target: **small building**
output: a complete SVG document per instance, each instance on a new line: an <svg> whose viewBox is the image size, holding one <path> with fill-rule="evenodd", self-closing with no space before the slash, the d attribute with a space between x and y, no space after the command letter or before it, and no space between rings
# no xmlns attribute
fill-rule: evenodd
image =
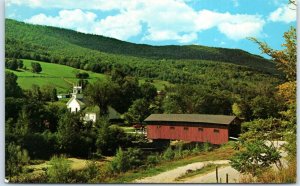
<svg viewBox="0 0 300 186"><path fill-rule="evenodd" d="M236 116L219 115L193 114L153 114L144 120L147 125L147 138L154 140L180 140L194 142L208 142L212 144L222 144L228 142L229 137L237 137L240 132L240 125L238 120Z"/></svg>
<svg viewBox="0 0 300 186"><path fill-rule="evenodd" d="M66 105L70 112L76 112L76 113L83 109L84 107L85 109L85 103L84 103L79 99L73 96L67 103Z"/></svg>

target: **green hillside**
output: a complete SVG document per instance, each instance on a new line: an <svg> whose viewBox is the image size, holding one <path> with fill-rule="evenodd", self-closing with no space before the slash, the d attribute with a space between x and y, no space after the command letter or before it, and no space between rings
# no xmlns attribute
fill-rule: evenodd
<svg viewBox="0 0 300 186"><path fill-rule="evenodd" d="M99 79L103 79L107 78L107 75L77 69L63 65L58 64L54 64L43 62L31 60L23 60L23 63L27 70L22 69L18 69L18 71L14 71L7 69L6 70L12 72L18 76L18 83L22 89L30 89L33 84L40 86L52 85L56 87L59 92L66 92L71 89L73 85L79 80L74 76L78 72L87 72L89 75L88 81L93 82ZM39 62L43 70L42 72L38 74L31 72L31 62ZM158 80L154 80L153 83L156 87L159 90L163 89L164 85L170 85L170 83ZM140 83L146 82L145 80L141 78Z"/></svg>
<svg viewBox="0 0 300 186"><path fill-rule="evenodd" d="M238 49L233 49L217 48L193 45L185 46L155 46L136 44L96 35L85 34L70 30L52 27L27 24L8 19L5 20L6 32L6 56L12 57L41 60L48 62L64 64L70 66L87 70L91 70L95 72L103 72L110 71L112 67L117 65L128 68L128 72L132 75L136 75L151 78L156 75L140 74L137 71L146 69L145 66L161 65L161 61L171 66L174 61L181 60L186 60L182 63L187 63L191 60L204 60L225 62L249 67L257 71L272 73L276 72L274 63L263 58Z"/></svg>

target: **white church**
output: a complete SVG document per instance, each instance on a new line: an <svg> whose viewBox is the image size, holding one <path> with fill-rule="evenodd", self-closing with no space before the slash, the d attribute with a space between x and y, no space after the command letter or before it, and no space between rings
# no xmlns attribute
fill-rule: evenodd
<svg viewBox="0 0 300 186"><path fill-rule="evenodd" d="M68 102L66 103L67 107L70 112L74 112L76 113L80 111L82 111L86 114L85 115L83 119L86 121L89 121L96 122L98 115L99 111L100 111L98 106L87 106L84 100L84 96L82 91L82 86L76 85L74 85L73 88L72 96ZM116 119L116 120L120 119L120 114L115 110L111 107L108 107L109 116L108 116L110 120L112 120Z"/></svg>

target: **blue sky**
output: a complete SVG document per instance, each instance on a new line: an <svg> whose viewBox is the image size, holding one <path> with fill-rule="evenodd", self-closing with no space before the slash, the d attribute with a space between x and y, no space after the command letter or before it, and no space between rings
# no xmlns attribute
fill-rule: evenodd
<svg viewBox="0 0 300 186"><path fill-rule="evenodd" d="M130 42L157 45L168 45L172 44L181 45L186 45L191 44L230 48L239 48L255 54L260 54L258 47L246 38L251 37L255 37L266 42L273 48L280 49L283 42L283 33L288 30L290 26L296 26L296 10L288 6L288 0L108 0L78 0L74 1L70 0L6 0L6 6L5 17L14 19L34 24L47 25L72 29L81 32L107 36Z"/></svg>

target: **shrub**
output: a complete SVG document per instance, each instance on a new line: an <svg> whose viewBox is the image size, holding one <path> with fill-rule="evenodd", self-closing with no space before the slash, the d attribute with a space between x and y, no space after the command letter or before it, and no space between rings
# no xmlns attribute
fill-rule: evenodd
<svg viewBox="0 0 300 186"><path fill-rule="evenodd" d="M32 72L37 73L41 72L42 71L42 67L41 67L40 63L34 62L31 63L32 71Z"/></svg>
<svg viewBox="0 0 300 186"><path fill-rule="evenodd" d="M209 142L205 142L203 145L203 150L206 152L208 152L212 150L212 147L210 143Z"/></svg>
<svg viewBox="0 0 300 186"><path fill-rule="evenodd" d="M117 151L116 155L110 164L110 171L112 172L116 172L120 173L121 172L125 172L128 170L136 168L141 165L142 165L142 153L140 149L133 148L129 148L128 150L124 152L120 147Z"/></svg>
<svg viewBox="0 0 300 186"><path fill-rule="evenodd" d="M17 176L21 173L22 173L24 169L24 165L28 164L29 158L27 150L23 149L22 150L20 146L13 144L15 143L11 143L11 144L6 145L5 152L5 158L6 156L5 163L5 173L7 177L8 175L11 180L12 176Z"/></svg>
<svg viewBox="0 0 300 186"><path fill-rule="evenodd" d="M157 154L153 155L151 155L147 156L147 160L146 160L148 165L151 166L158 164L160 161L160 156Z"/></svg>
<svg viewBox="0 0 300 186"><path fill-rule="evenodd" d="M50 165L46 172L46 173L48 177L48 182L51 183L68 183L70 182L71 168L70 164L66 157L64 156L59 156L61 157L56 156L52 157L48 164Z"/></svg>
<svg viewBox="0 0 300 186"><path fill-rule="evenodd" d="M99 166L98 166L96 161L92 160L93 161L88 161L86 162L86 166L83 170L79 171L78 172L75 176L76 183L97 183L97 178L100 172Z"/></svg>
<svg viewBox="0 0 300 186"><path fill-rule="evenodd" d="M162 155L163 159L168 160L172 160L174 158L175 154L171 147L169 146L163 153Z"/></svg>

